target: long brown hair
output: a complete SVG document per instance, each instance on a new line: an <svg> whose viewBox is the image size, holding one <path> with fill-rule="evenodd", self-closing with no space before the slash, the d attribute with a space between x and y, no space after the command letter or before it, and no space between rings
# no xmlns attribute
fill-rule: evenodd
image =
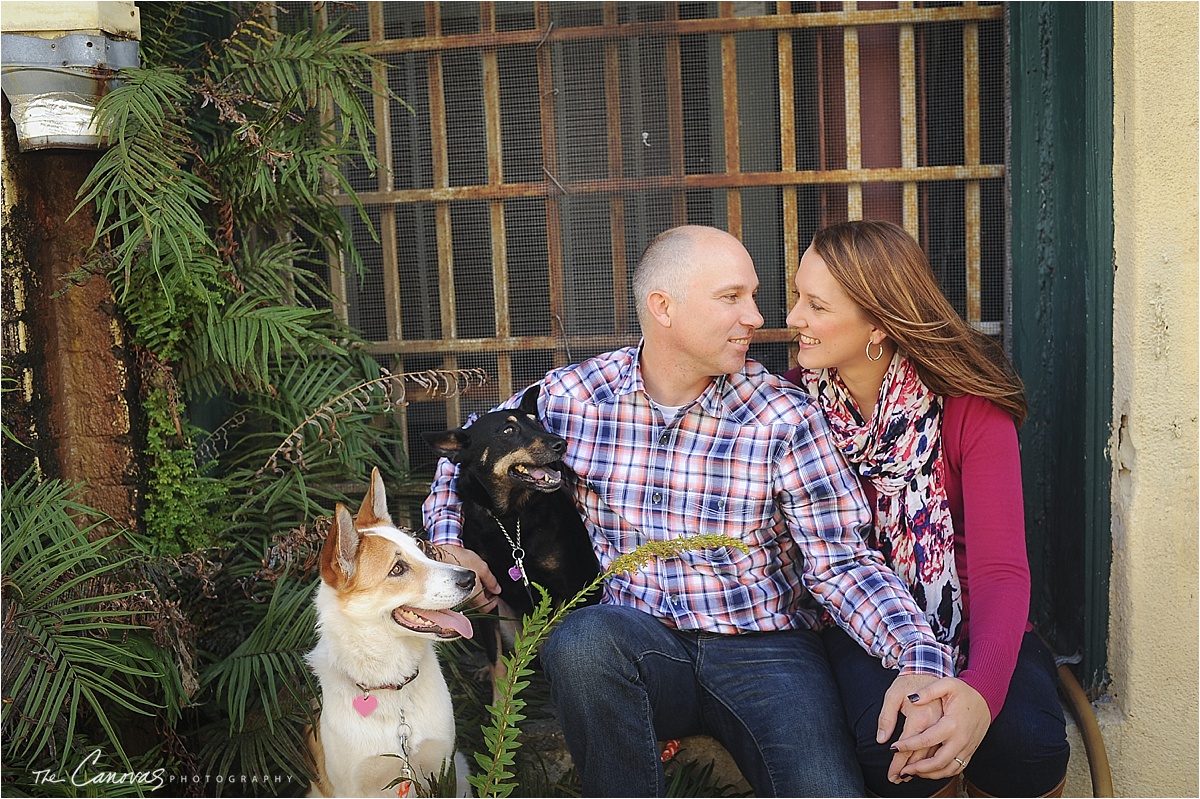
<svg viewBox="0 0 1200 799"><path fill-rule="evenodd" d="M816 232L811 246L855 303L865 310L913 363L926 386L939 395L958 396L969 394L987 398L1008 412L1019 427L1025 419L1027 408L1023 385L998 343L966 323L945 298L921 247L903 228L886 221L855 221L833 225Z"/></svg>

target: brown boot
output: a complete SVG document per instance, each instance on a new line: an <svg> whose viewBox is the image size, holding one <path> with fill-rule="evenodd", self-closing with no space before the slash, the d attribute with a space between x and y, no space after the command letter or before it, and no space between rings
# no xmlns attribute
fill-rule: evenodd
<svg viewBox="0 0 1200 799"><path fill-rule="evenodd" d="M954 775L943 787L933 794L929 795L932 797L957 797L959 794L961 775Z"/></svg>
<svg viewBox="0 0 1200 799"><path fill-rule="evenodd" d="M985 792L980 789L968 780L964 780L966 793L968 797L992 797L992 795ZM1065 774L1056 787L1041 796L1045 797L1062 797L1065 787Z"/></svg>

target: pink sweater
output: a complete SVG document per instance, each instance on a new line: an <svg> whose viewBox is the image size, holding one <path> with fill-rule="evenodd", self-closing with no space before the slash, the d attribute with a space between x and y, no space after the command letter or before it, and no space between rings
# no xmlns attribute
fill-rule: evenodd
<svg viewBox="0 0 1200 799"><path fill-rule="evenodd" d="M955 531L956 563L963 593L964 639L969 641L968 663L958 676L978 691L987 701L993 721L1003 706L1025 631L1032 629L1029 623L1030 579L1026 548L1020 456L1015 425L1010 415L988 400L976 396L944 397L942 444L947 466L947 493ZM874 508L875 490L865 478L862 484Z"/></svg>
<svg viewBox="0 0 1200 799"><path fill-rule="evenodd" d="M947 468L947 493L955 529L956 563L963 591L964 639L969 641L968 663L958 676L977 690L987 701L993 721L1003 706L1024 634L1029 629L1030 577L1026 547L1021 469L1016 429L1011 416L988 400L975 396L945 397L942 439Z"/></svg>

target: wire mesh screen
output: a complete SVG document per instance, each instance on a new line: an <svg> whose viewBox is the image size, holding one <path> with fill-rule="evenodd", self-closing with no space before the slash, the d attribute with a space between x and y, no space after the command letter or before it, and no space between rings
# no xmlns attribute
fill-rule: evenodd
<svg viewBox="0 0 1200 799"><path fill-rule="evenodd" d="M997 337L1006 334L1005 43L1001 4L837 3L364 2L330 24L345 26L379 58L374 103L380 175L351 164L349 176L379 236L357 221L354 234L367 274L340 280L348 319L365 333L392 370L481 367L491 376L488 385L465 396L415 401L404 414L413 470L432 465L418 432L460 424L469 412L486 410L556 367L639 340L629 281L637 259L653 235L682 222L720 226L742 239L758 267L764 324L750 353L774 371L792 364L785 321L799 258L817 228L846 219L889 219L905 226L925 248L947 295L965 318Z"/></svg>

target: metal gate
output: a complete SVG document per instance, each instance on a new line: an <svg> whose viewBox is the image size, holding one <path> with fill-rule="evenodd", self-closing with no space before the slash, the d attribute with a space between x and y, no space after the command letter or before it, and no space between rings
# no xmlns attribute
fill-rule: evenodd
<svg viewBox="0 0 1200 799"><path fill-rule="evenodd" d="M885 218L904 225L924 246L951 301L970 322L1007 340L1006 109L1004 10L1000 4L834 3L376 2L326 23L347 26L382 62L375 75L378 175L353 166L347 173L378 234L377 243L361 225L354 239L368 267L363 277L330 270L342 315L373 340L372 350L392 371L479 366L492 377L486 388L461 396L412 402L403 415L413 470L432 464L417 432L458 425L468 412L485 410L553 368L639 339L629 284L632 270L645 244L662 229L685 222L720 226L742 239L758 266L763 325L750 354L774 370L788 368L790 335L784 324L795 268L815 229L844 219Z"/></svg>

